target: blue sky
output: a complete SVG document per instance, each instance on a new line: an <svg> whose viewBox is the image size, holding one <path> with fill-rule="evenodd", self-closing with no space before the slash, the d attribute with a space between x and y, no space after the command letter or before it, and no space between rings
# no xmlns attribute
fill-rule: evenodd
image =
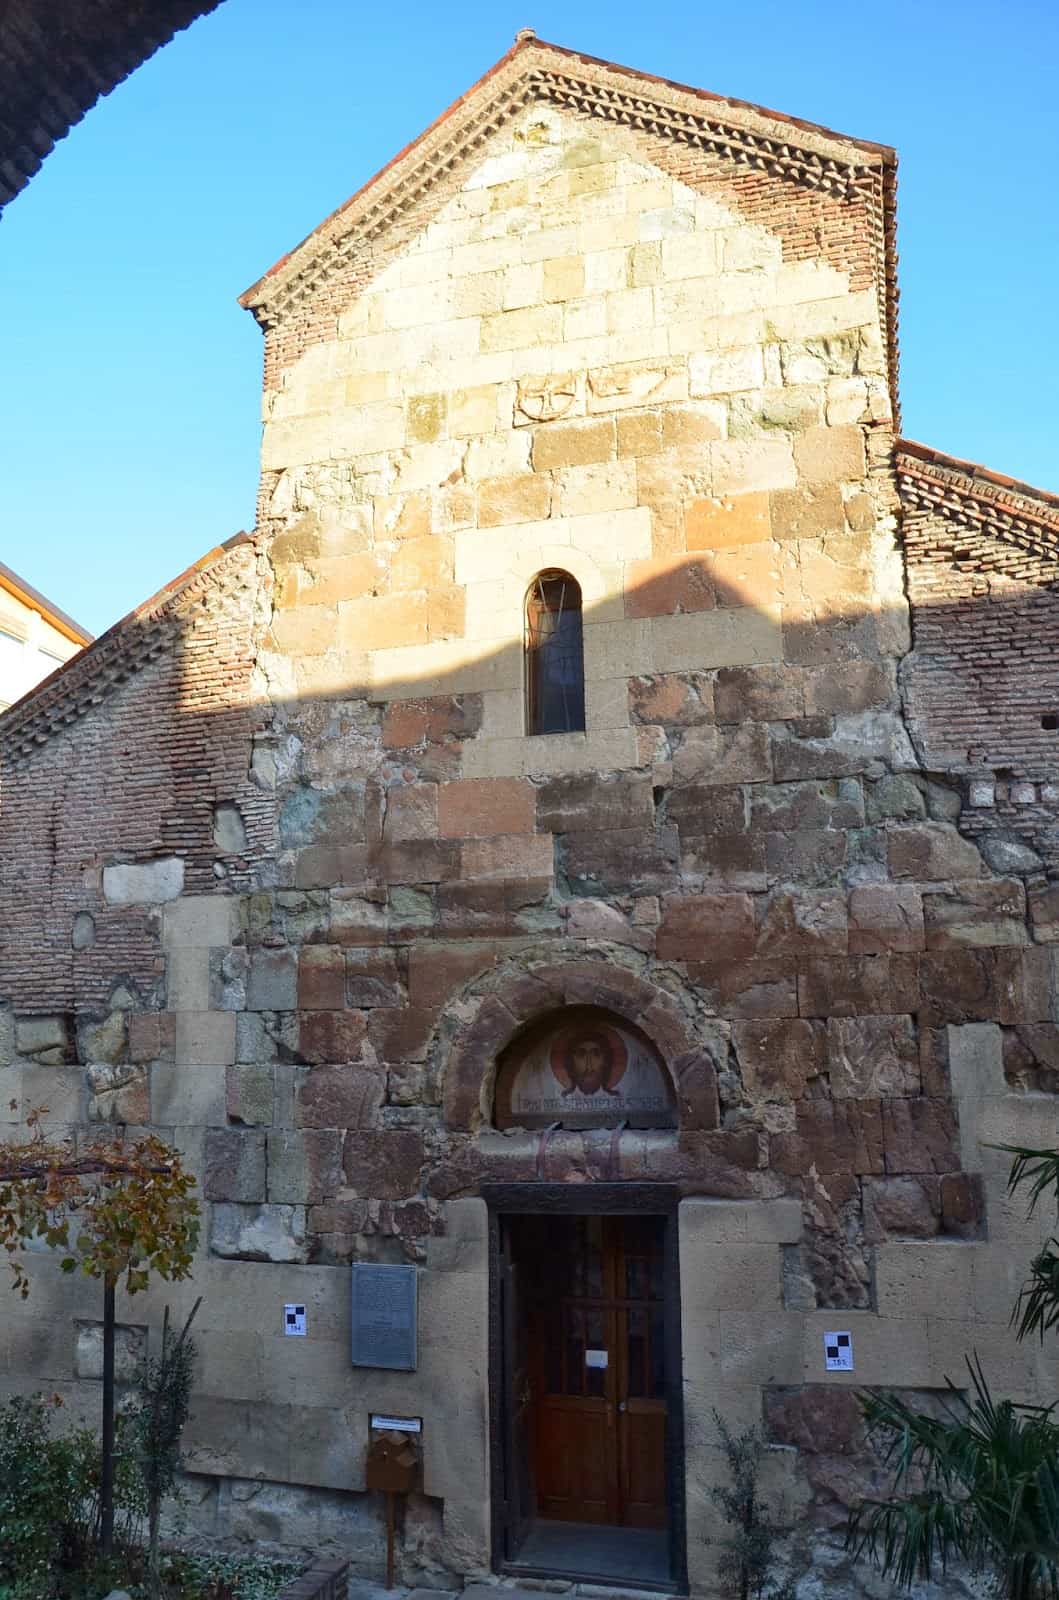
<svg viewBox="0 0 1059 1600"><path fill-rule="evenodd" d="M368 8L333 0L225 0L95 108L58 147L0 223L0 361L0 557L90 629L100 632L218 542L253 523L259 437L260 332L235 297L426 125L506 50L522 25L557 43L770 107L898 148L903 412L905 435L1059 492L1059 159L1055 66L1059 50L1059 9L1053 0L1012 0L1005 10L981 0L895 0L885 8L823 0L731 6L665 3L648 8L607 0L526 0Z"/></svg>

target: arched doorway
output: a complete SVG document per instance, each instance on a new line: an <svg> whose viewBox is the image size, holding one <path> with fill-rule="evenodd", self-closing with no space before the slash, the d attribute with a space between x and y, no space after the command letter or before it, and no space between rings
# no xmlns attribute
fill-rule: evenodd
<svg viewBox="0 0 1059 1600"><path fill-rule="evenodd" d="M512 1573L679 1589L683 1575L683 1443L675 1186L651 1183L536 1183L483 1185L492 1218L494 1555L497 1568ZM578 1129L598 1144L602 1172L615 1178L622 1133L634 1129L676 1129L677 1115L672 1079L655 1045L635 1024L599 1007L577 1004L548 1013L518 1034L497 1060L493 1123L499 1130L534 1129L545 1157L549 1138L560 1129Z"/></svg>

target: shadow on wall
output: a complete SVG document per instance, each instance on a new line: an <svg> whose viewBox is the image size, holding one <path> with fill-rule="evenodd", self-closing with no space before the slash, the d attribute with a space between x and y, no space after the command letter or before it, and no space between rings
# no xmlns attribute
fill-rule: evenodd
<svg viewBox="0 0 1059 1600"><path fill-rule="evenodd" d="M989 869L948 826L961 812L956 788L923 781L901 711L895 659L907 645L904 609L869 610L870 578L838 538L802 548L781 542L633 563L624 599L585 596L586 732L524 738L520 613L507 640L462 640L450 614L447 637L351 652L343 601L261 612L260 596L272 575L260 545L244 540L186 580L171 603L130 617L0 720L5 766L0 838L0 911L9 934L0 963L0 999L20 1010L48 1013L104 1004L118 982L149 1007L164 1003L157 903L173 893L257 892L288 900L285 938L319 938L305 895L339 898L352 943L357 915L387 939L505 937L577 926L577 900L700 892L769 895L783 889L864 893L874 884L978 879ZM1008 837L986 857L1001 875L1014 874L1015 920L1021 922L1028 876L1044 928L1052 914L1042 866L1058 859L1049 763L963 813L961 827ZM906 657L902 669L920 730L929 719L935 655ZM976 686L980 705L1004 704L1005 664L991 657ZM1059 662L1037 681L1042 720L1059 701ZM1002 763L1004 727L983 725L976 748ZM295 692L291 680L307 667L329 690ZM431 605L427 592L399 598L398 613ZM1004 629L1004 607L989 602L990 638ZM291 592L290 572L276 569L276 598ZM353 607L383 607L386 597L371 596Z"/></svg>

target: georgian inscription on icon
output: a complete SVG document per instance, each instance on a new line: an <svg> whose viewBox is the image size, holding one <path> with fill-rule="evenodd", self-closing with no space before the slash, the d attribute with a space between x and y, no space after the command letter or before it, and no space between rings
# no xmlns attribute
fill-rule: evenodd
<svg viewBox="0 0 1059 1600"><path fill-rule="evenodd" d="M587 1128L625 1124L634 1127L671 1127L676 1119L666 1071L649 1044L628 1026L589 1007L569 1009L514 1045L501 1065L497 1094L497 1121L500 1126L542 1127L559 1122L570 1128Z"/></svg>

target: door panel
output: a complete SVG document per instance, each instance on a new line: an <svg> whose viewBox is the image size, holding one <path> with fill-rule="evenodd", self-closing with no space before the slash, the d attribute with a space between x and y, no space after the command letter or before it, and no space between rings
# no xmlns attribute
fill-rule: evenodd
<svg viewBox="0 0 1059 1600"><path fill-rule="evenodd" d="M507 1503L506 1528L507 1557L512 1558L526 1537L535 1512L532 1435L532 1393L528 1361L529 1327L521 1286L524 1269L515 1258L510 1230L504 1228L501 1239L500 1284L504 1361L504 1405L506 1417L504 1461L505 1496Z"/></svg>
<svg viewBox="0 0 1059 1600"><path fill-rule="evenodd" d="M537 1516L571 1521L654 1528L666 1526L665 1462L666 1450L663 1289L663 1219L614 1216L528 1220L522 1236L522 1274L529 1307L533 1453Z"/></svg>

